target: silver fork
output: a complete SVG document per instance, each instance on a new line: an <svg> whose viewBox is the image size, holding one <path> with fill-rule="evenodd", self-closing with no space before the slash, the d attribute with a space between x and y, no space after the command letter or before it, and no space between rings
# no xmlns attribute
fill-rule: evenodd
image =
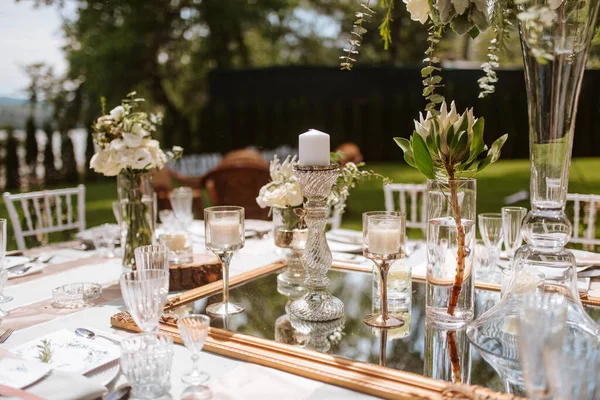
<svg viewBox="0 0 600 400"><path fill-rule="evenodd" d="M14 331L13 329L9 328L0 336L0 343L4 343L10 337Z"/></svg>

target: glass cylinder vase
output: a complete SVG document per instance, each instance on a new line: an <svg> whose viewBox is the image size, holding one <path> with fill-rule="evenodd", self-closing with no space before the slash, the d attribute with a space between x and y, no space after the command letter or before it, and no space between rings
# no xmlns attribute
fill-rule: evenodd
<svg viewBox="0 0 600 400"><path fill-rule="evenodd" d="M473 269L475 237L476 199L476 182L473 178L459 180L428 180L427 205L428 224L427 231L426 318L444 324L459 325L470 321L473 317L474 304L473 291Z"/></svg>
<svg viewBox="0 0 600 400"><path fill-rule="evenodd" d="M308 231L306 226L300 217L296 212L297 207L288 207L284 208L276 207L272 207L273 219L274 241L276 246L286 250L286 262L287 266L284 272L278 275L278 286L279 290L286 290L290 296L293 292L304 291L305 272L302 263L302 253L306 245Z"/></svg>
<svg viewBox="0 0 600 400"><path fill-rule="evenodd" d="M119 174L117 178L119 205L121 225L121 245L123 249L123 267L127 270L131 270L135 264L134 249L138 247L153 244L154 237L155 221L154 197L151 182L151 174L146 172L140 172L126 171Z"/></svg>

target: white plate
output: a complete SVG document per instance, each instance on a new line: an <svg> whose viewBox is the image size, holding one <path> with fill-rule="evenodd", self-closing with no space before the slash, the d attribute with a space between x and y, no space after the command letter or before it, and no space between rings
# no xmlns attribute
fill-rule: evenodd
<svg viewBox="0 0 600 400"><path fill-rule="evenodd" d="M363 236L361 231L350 230L346 229L335 229L326 233L327 238L332 241L356 245L362 245L363 240Z"/></svg>
<svg viewBox="0 0 600 400"><path fill-rule="evenodd" d="M17 265L29 262L30 258L29 257L19 256L6 256L4 260L4 268L9 269Z"/></svg>
<svg viewBox="0 0 600 400"><path fill-rule="evenodd" d="M107 386L116 379L119 374L120 370L120 360L116 359L85 374L85 376L94 381L104 386Z"/></svg>
<svg viewBox="0 0 600 400"><path fill-rule="evenodd" d="M93 241L93 233L96 228L98 228L98 226L90 228L89 228L77 233L75 236L78 239L85 241ZM116 232L119 228L120 227L116 224L107 224L109 225L114 228Z"/></svg>
<svg viewBox="0 0 600 400"><path fill-rule="evenodd" d="M588 265L600 265L600 254L592 252L580 250L568 249L572 252L576 259L577 266Z"/></svg>

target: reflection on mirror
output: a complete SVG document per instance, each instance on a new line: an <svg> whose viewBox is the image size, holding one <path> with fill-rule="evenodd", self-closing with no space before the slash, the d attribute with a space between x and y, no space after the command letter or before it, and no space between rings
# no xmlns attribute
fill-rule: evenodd
<svg viewBox="0 0 600 400"><path fill-rule="evenodd" d="M496 391L515 390L505 379L501 380L493 365L488 364L475 349L471 349L463 330L449 331L434 324L425 323L425 283L415 280L412 285L412 303L403 312L401 307L393 310L395 317L404 319L405 323L402 327L385 331L365 325L362 320L364 316L374 312L379 305L372 303L372 292L375 280L380 279L372 273L333 268L328 272L332 282L328 290L345 303L344 320L336 320L323 323L300 324L292 319L287 311L290 302L295 296L284 290L278 291L277 277L278 271L261 276L231 288L230 300L242 303L248 312L231 316L227 319L211 318L211 326L322 352L358 361L382 365L391 368L435 378L484 386ZM179 316L191 313L204 313L207 305L221 301L222 294L218 293L175 308L171 311ZM480 315L500 300L500 292L475 290L475 314ZM600 307L587 306L587 311L595 321L600 321Z"/></svg>

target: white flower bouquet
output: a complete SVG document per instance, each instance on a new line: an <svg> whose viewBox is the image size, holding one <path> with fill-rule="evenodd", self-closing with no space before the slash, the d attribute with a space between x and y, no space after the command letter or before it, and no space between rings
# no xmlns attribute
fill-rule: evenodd
<svg viewBox="0 0 600 400"><path fill-rule="evenodd" d="M121 105L114 108L107 114L103 103L103 115L99 117L93 126L94 132L94 142L98 147L98 151L91 159L90 166L93 170L106 176L116 176L124 170L146 172L162 169L169 159L179 157L184 150L176 145L170 152L165 153L160 147L159 142L151 137L161 123L162 116L158 114L148 114L138 110L140 103L144 102L144 98L135 98L136 93L132 92L123 100Z"/></svg>
<svg viewBox="0 0 600 400"><path fill-rule="evenodd" d="M293 171L294 164L297 164L296 157L291 158L288 156L282 164L276 155L270 164L270 171L271 181L262 187L256 200L258 204L261 208L272 207L284 208L291 207L301 206L304 200L299 183L295 177Z"/></svg>

